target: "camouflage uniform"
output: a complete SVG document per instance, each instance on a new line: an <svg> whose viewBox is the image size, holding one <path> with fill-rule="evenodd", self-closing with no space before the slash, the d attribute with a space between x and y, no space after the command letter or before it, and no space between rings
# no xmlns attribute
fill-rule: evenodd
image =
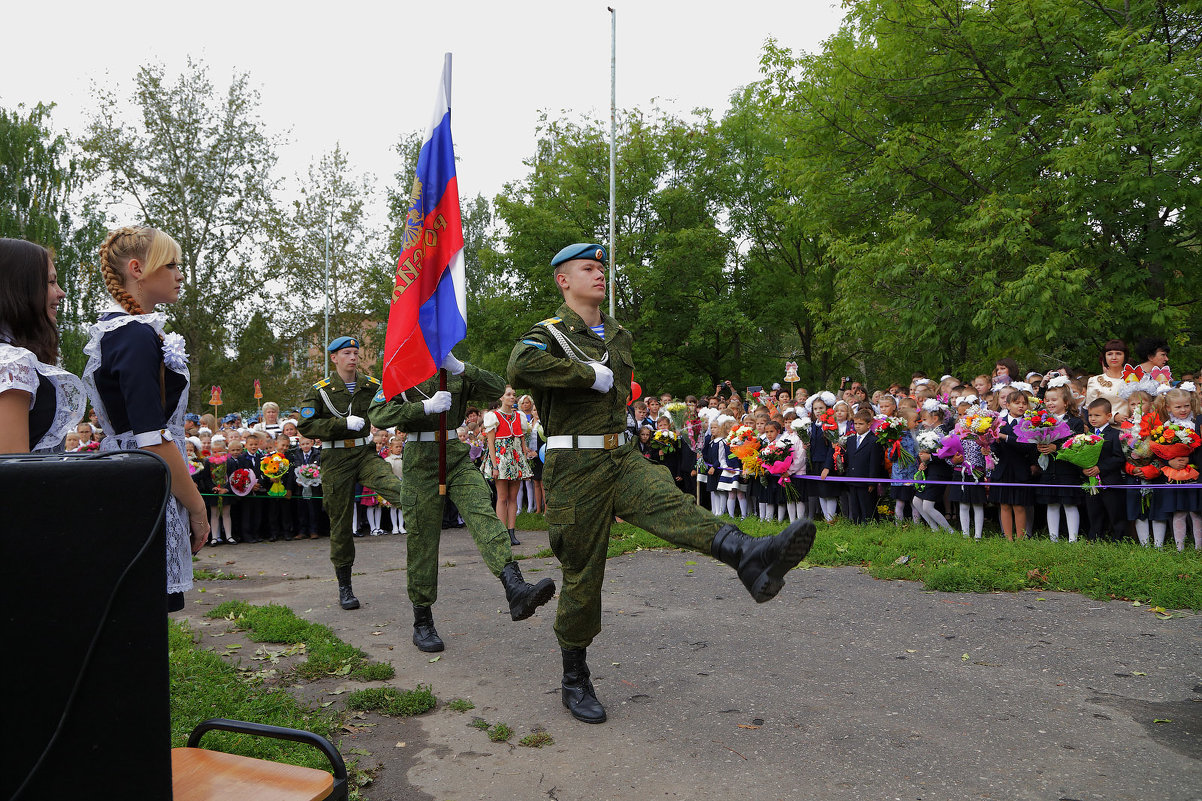
<svg viewBox="0 0 1202 801"><path fill-rule="evenodd" d="M414 606L430 606L437 600L437 566L444 502L438 491L438 441L418 441L415 433L438 431L440 414L425 414L422 401L431 397L439 390L437 375L387 401L382 391L377 394L369 412L371 423L379 428L394 427L409 434L404 447L401 504L407 529L408 593ZM446 446L446 475L447 495L456 505L488 568L495 576L500 577L504 567L513 560L508 534L496 515L485 479L468 456L469 447L457 439L448 439ZM449 427L456 427L464 420L468 401L493 401L505 392L505 381L500 376L466 363L461 374L447 376L447 389L453 397L446 418Z"/></svg>
<svg viewBox="0 0 1202 801"><path fill-rule="evenodd" d="M547 498L546 518L551 547L562 565L563 577L554 631L563 649L584 649L601 629L601 594L611 522L615 515L674 544L708 554L723 522L695 504L692 498L682 493L666 470L641 457L632 441L610 449L547 448L543 477ZM530 389L548 437L563 435L615 435L625 432L633 366L631 332L603 313L604 339L595 334L574 311L564 303L555 316L541 322L528 331L512 352L507 370L511 385ZM586 358L604 361L614 374L612 388L604 395L592 389L596 376L592 368L568 356L550 329L554 328Z"/></svg>
<svg viewBox="0 0 1202 801"><path fill-rule="evenodd" d="M365 424L361 431L348 430L344 418L352 414L367 419L368 410L381 385L379 381L362 373L356 375L356 388L353 396L336 372L313 386L302 402L299 432L305 437L322 439L321 470L324 507L330 517L330 558L335 568L348 568L354 563L355 549L351 528L355 482L370 488L391 503L402 503L402 485L387 462L380 458L371 438L370 428Z"/></svg>

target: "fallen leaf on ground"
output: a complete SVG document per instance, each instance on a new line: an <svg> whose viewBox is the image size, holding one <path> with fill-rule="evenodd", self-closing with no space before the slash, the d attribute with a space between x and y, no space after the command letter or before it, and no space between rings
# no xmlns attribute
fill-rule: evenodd
<svg viewBox="0 0 1202 801"><path fill-rule="evenodd" d="M757 729L761 727L758 725L748 724L737 724L738 727L744 729Z"/></svg>

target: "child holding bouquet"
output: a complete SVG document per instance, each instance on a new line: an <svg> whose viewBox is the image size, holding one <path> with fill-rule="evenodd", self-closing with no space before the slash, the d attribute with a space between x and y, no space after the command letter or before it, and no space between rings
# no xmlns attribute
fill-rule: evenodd
<svg viewBox="0 0 1202 801"><path fill-rule="evenodd" d="M924 400L922 416L923 425L915 436L918 447L921 477L916 473L916 494L913 502L933 530L954 531L937 506L937 501L943 497L945 485L931 482L950 481L953 476L952 465L935 455L940 449L944 433L946 408L934 398Z"/></svg>
<svg viewBox="0 0 1202 801"><path fill-rule="evenodd" d="M1159 396L1155 405L1156 414L1163 423L1161 433L1153 436L1152 448L1156 455L1168 463L1162 469L1170 485L1175 482L1194 482L1198 480L1198 467L1202 451L1198 447L1199 442L1198 399L1190 383L1190 390L1179 388L1172 389ZM1159 490L1153 494L1152 519L1171 522L1178 551L1184 551L1187 519L1192 527L1196 550L1202 550L1202 493L1195 487ZM1164 431L1174 431L1171 435Z"/></svg>
<svg viewBox="0 0 1202 801"><path fill-rule="evenodd" d="M983 537L984 508L988 498L988 485L983 481L987 474L987 454L992 436L991 430L979 430L987 423L991 425L989 414L976 404L975 396L963 395L956 402L958 422L955 432L960 436L963 452L953 463L960 479L960 483L951 487L949 503L959 504L960 523L962 535L966 538L970 536L970 524L975 540Z"/></svg>
<svg viewBox="0 0 1202 801"><path fill-rule="evenodd" d="M295 482L301 491L294 493L293 504L299 538L317 539L320 525L321 498L320 483L320 449L316 447L313 440L302 435L298 439L298 447L293 456L296 466Z"/></svg>
<svg viewBox="0 0 1202 801"><path fill-rule="evenodd" d="M1027 395L1019 389L1010 389L1005 396L1006 417L1001 426L998 438L994 443L995 465L991 475L991 482L1006 484L1025 484L1030 482L1037 454L1034 444L1020 441L1015 432L1015 427L1029 409ZM990 490L992 496L999 505L999 520L1004 536L1009 540L1022 539L1026 536L1027 524L1027 507L1034 504L1034 490L1025 487L993 486Z"/></svg>
<svg viewBox="0 0 1202 801"><path fill-rule="evenodd" d="M1150 448L1148 437L1151 431L1159 422L1154 413L1155 398L1145 391L1137 390L1127 394L1126 400L1130 416L1122 423L1125 460L1124 471L1126 475L1128 488L1126 492L1126 519L1132 520L1140 545L1149 545L1153 538L1158 548L1163 546L1167 528L1165 520L1152 520L1153 495L1157 490L1150 489L1151 485L1163 483L1165 479Z"/></svg>
<svg viewBox="0 0 1202 801"><path fill-rule="evenodd" d="M878 479L884 476L884 458L882 448L870 431L873 415L870 408L864 407L854 413L852 417L854 432L846 438L845 476L852 478ZM862 482L848 482L848 494L849 498L848 517L852 523L868 523L873 519L875 510L874 495L876 488L875 484ZM822 476L828 475L833 466L833 457L824 468Z"/></svg>
<svg viewBox="0 0 1202 801"><path fill-rule="evenodd" d="M833 398L829 392L810 398L812 419L810 440L812 469L819 472L825 480L830 471L825 467L829 463L833 464L834 449L839 439L838 425L833 410L829 409L826 401ZM811 481L809 496L817 499L826 522L833 522L837 515L840 486L837 481Z"/></svg>
<svg viewBox="0 0 1202 801"><path fill-rule="evenodd" d="M274 452L259 459L259 471L272 484L269 493L270 499L264 502L267 531L272 542L281 539L288 541L294 539L294 534L291 504L292 490L295 468L287 456L291 444L288 435L281 432L274 439ZM273 470L276 465L279 469Z"/></svg>
<svg viewBox="0 0 1202 801"><path fill-rule="evenodd" d="M805 460L804 450L800 442L794 437L786 433L784 426L779 420L772 419L765 426L770 442L761 452L767 472L764 477L765 482L776 482L781 503L778 507L777 521L783 521L787 513L789 522L794 522L800 519L800 497L791 479L804 468Z"/></svg>
<svg viewBox="0 0 1202 801"><path fill-rule="evenodd" d="M915 438L915 431L918 426L918 415L915 409L902 409L898 415L905 427L899 439L895 440L895 447L891 446L891 451L894 455L891 470L891 494L894 500L894 515L895 523L900 524L904 519L905 506L910 504L912 519L915 524L921 523L922 517L918 507L914 502L916 493L914 482L915 475L920 466L918 442ZM882 410L886 405L891 396L886 396L882 403Z"/></svg>
<svg viewBox="0 0 1202 801"><path fill-rule="evenodd" d="M203 494L211 493L217 495L217 499L205 498L210 516L210 538L209 545L218 545L221 541L221 533L224 527L226 541L232 542L232 496L229 491L228 482L228 455L225 437L219 434L212 437L210 441L210 455L206 461L208 467L207 476L198 487Z"/></svg>
<svg viewBox="0 0 1202 801"><path fill-rule="evenodd" d="M1060 533L1060 513L1063 508L1069 542L1076 542L1080 527L1080 506L1083 502L1085 494L1081 487L1085 480L1082 469L1066 461L1054 458L1061 445L1073 436L1083 433L1084 426L1080 418L1075 416L1071 411L1072 397L1066 382L1046 390L1044 398L1045 410L1059 423L1064 423L1070 432L1049 443L1036 445L1037 453L1049 457L1040 482L1056 487L1038 489L1036 495L1037 501L1046 504L1049 534L1051 541L1058 541Z"/></svg>
<svg viewBox="0 0 1202 801"><path fill-rule="evenodd" d="M719 452L718 464L720 471L718 490L726 493L727 503L727 514L733 518L737 511L743 518L748 515L749 507L745 486L741 484L743 462L732 453L732 443L741 427L732 419L722 425L722 447Z"/></svg>

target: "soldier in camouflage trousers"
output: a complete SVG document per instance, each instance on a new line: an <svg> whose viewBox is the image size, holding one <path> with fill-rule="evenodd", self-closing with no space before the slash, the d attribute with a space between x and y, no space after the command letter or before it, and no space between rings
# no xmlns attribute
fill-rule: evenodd
<svg viewBox="0 0 1202 801"><path fill-rule="evenodd" d="M414 610L414 643L421 651L438 652L445 647L434 626L431 607L437 598L438 553L443 515L444 496L439 495L437 434L441 412L447 414L446 473L447 496L455 503L489 570L502 581L513 621L528 618L554 595L555 585L549 577L533 585L525 582L513 555L508 534L491 505L490 492L483 476L468 457L469 447L457 439L456 427L464 419L469 400L492 401L504 394L506 384L501 377L448 355L442 366L448 370L447 390L439 392L437 375L387 400L381 389L368 412L372 424L380 428L394 427L409 434L404 447L401 504L407 527L407 559L408 593Z"/></svg>
<svg viewBox="0 0 1202 801"><path fill-rule="evenodd" d="M338 581L340 605L345 610L357 609L361 605L353 593L351 578L355 555L351 524L355 484L359 483L371 489L391 503L401 503L401 483L375 449L366 420L369 407L380 388L378 380L357 371L360 344L356 338L344 336L332 341L327 347L335 372L313 386L302 403L298 431L305 436L322 440L321 473L324 506L330 518L330 556Z"/></svg>
<svg viewBox="0 0 1202 801"><path fill-rule="evenodd" d="M615 515L676 545L709 554L734 568L756 602L774 598L784 584L784 575L806 557L816 532L812 520L799 520L774 537L754 538L705 511L676 487L668 472L641 457L625 430L633 367L632 334L599 309L605 297L605 249L595 244L575 244L561 250L552 261L555 280L565 298L556 315L532 327L513 348L508 367L510 383L531 391L548 437L543 479L547 497L546 519L551 547L562 565L563 575L555 627L563 659L562 701L576 719L589 723L602 723L607 717L593 689L585 651L601 628L601 595L610 527Z"/></svg>

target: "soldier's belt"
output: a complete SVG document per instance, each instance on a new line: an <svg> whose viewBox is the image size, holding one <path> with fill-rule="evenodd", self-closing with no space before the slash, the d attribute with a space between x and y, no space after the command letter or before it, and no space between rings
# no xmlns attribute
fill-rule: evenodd
<svg viewBox="0 0 1202 801"><path fill-rule="evenodd" d="M631 440L626 430L618 433L599 435L559 435L547 437L547 450L572 448L587 449L601 449L610 450L620 447Z"/></svg>
<svg viewBox="0 0 1202 801"><path fill-rule="evenodd" d="M419 442L433 442L437 441L439 431L424 431L411 433L409 437ZM450 429L446 431L446 440L454 440L458 439L457 429Z"/></svg>
<svg viewBox="0 0 1202 801"><path fill-rule="evenodd" d="M343 439L322 441L322 448L352 448L368 444L372 442L371 437L365 437L354 439Z"/></svg>

